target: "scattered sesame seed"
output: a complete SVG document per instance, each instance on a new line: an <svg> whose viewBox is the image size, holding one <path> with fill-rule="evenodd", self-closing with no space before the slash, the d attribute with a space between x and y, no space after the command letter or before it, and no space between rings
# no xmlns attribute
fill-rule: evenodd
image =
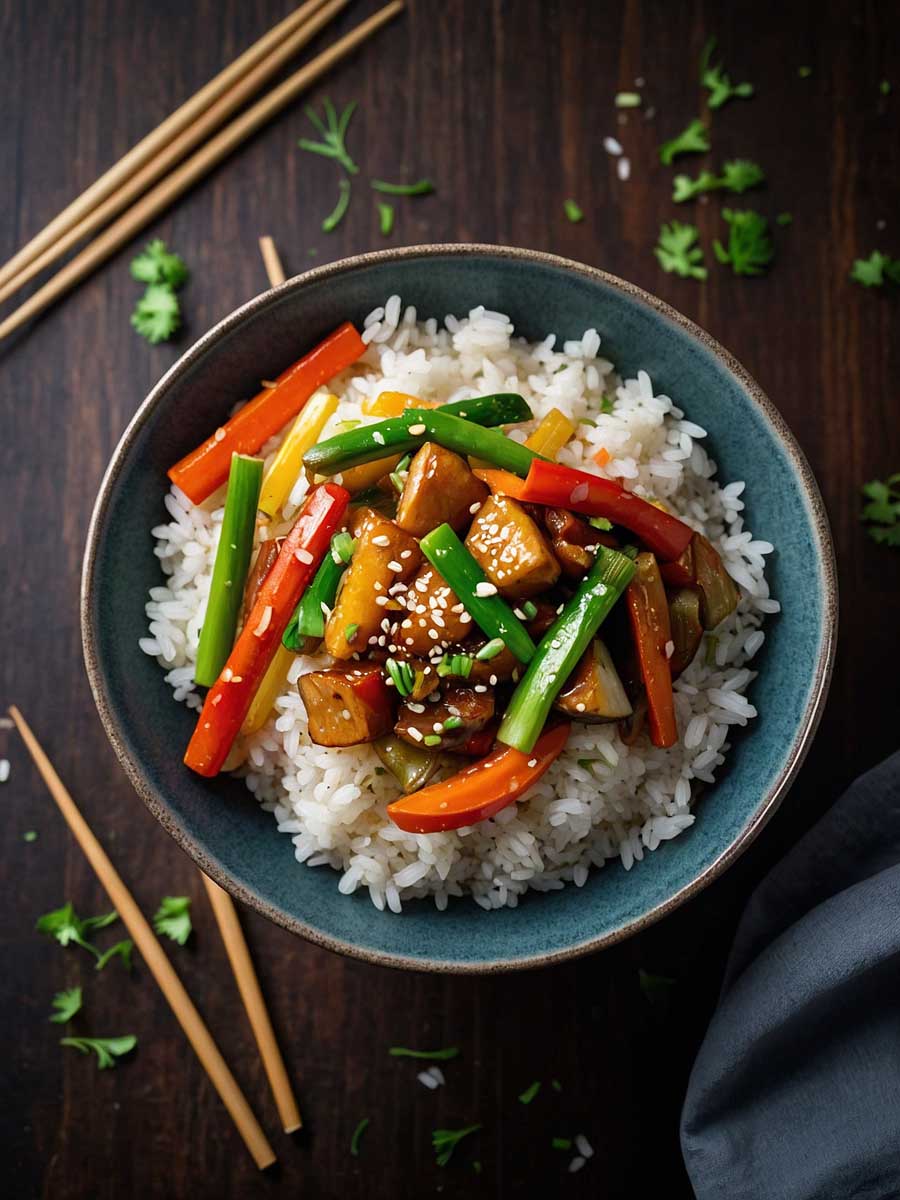
<svg viewBox="0 0 900 1200"><path fill-rule="evenodd" d="M666 656L669 660L673 656L675 649L674 641L670 640L666 642L665 647Z"/></svg>
<svg viewBox="0 0 900 1200"><path fill-rule="evenodd" d="M383 446L385 443L384 435L379 431L375 430L372 434L373 440L378 444Z"/></svg>
<svg viewBox="0 0 900 1200"><path fill-rule="evenodd" d="M478 511L481 506L481 502L476 501L469 506L469 513L473 515L478 512Z"/></svg>
<svg viewBox="0 0 900 1200"><path fill-rule="evenodd" d="M475 590L475 595L479 598L486 598L497 594L497 586L487 581L482 581L477 584Z"/></svg>
<svg viewBox="0 0 900 1200"><path fill-rule="evenodd" d="M489 677L489 681L492 686L496 686L498 682L498 678L494 673Z"/></svg>
<svg viewBox="0 0 900 1200"><path fill-rule="evenodd" d="M222 681L227 682L231 681L233 676L233 670L229 667L226 666L221 673L221 677Z"/></svg>
<svg viewBox="0 0 900 1200"><path fill-rule="evenodd" d="M413 552L409 549L400 552L400 559L406 559L410 557Z"/></svg>
<svg viewBox="0 0 900 1200"><path fill-rule="evenodd" d="M419 703L413 702L407 702L407 708L411 711L417 714L421 714L425 712L425 706Z"/></svg>
<svg viewBox="0 0 900 1200"><path fill-rule="evenodd" d="M390 544L390 540L389 536L385 534L377 535L372 538L372 544L381 547L386 547Z"/></svg>
<svg viewBox="0 0 900 1200"><path fill-rule="evenodd" d="M217 442L220 442L225 439L226 435L225 429L221 427L218 427L215 432L214 437Z"/></svg>
<svg viewBox="0 0 900 1200"><path fill-rule="evenodd" d="M476 684L473 690L477 693L484 693L488 690L486 686L481 684Z"/></svg>
<svg viewBox="0 0 900 1200"><path fill-rule="evenodd" d="M348 721L351 720L351 712L346 708L342 710L342 718Z"/></svg>
<svg viewBox="0 0 900 1200"><path fill-rule="evenodd" d="M300 547L295 552L295 556L297 560L305 565L311 564L314 560L314 556L309 551L302 547Z"/></svg>
<svg viewBox="0 0 900 1200"><path fill-rule="evenodd" d="M414 741L423 741L423 735L419 730L412 726L410 726L406 731L409 736L412 737Z"/></svg>
<svg viewBox="0 0 900 1200"><path fill-rule="evenodd" d="M388 595L380 594L375 597L375 601L376 605L381 606L385 606L390 602L390 598Z"/></svg>
<svg viewBox="0 0 900 1200"><path fill-rule="evenodd" d="M388 564L388 569L395 573L399 573L403 569L400 563L394 560L390 560Z"/></svg>
<svg viewBox="0 0 900 1200"><path fill-rule="evenodd" d="M528 761L528 767L532 769L537 766L538 762L537 758L533 758Z"/></svg>
<svg viewBox="0 0 900 1200"><path fill-rule="evenodd" d="M409 427L408 431L411 436L420 436L426 432L426 428L425 424L419 423Z"/></svg>
<svg viewBox="0 0 900 1200"><path fill-rule="evenodd" d="M273 613L273 609L271 605L265 605L262 615L258 624L254 630L254 635L259 638L263 635L270 625Z"/></svg>
<svg viewBox="0 0 900 1200"><path fill-rule="evenodd" d="M586 705L582 702L576 703L576 711L580 712L584 712Z"/></svg>
<svg viewBox="0 0 900 1200"><path fill-rule="evenodd" d="M231 678L231 682L237 684L243 682L243 677L239 675L233 675Z"/></svg>
<svg viewBox="0 0 900 1200"><path fill-rule="evenodd" d="M11 768L9 760L5 758L0 759L0 783L5 783L9 779Z"/></svg>

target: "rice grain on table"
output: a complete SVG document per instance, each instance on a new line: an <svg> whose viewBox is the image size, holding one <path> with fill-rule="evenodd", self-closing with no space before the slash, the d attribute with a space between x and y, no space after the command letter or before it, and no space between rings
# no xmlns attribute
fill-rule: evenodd
<svg viewBox="0 0 900 1200"><path fill-rule="evenodd" d="M295 657L285 685L265 726L236 746L240 774L281 832L292 839L298 865L331 868L339 893L365 892L378 910L399 913L413 899L429 898L443 912L453 897L468 896L486 910L516 906L526 891L551 892L568 885L585 886L592 872L617 859L627 869L693 825L696 788L714 782L735 735L757 715L747 696L765 638L761 625L781 607L769 592L764 563L774 546L744 528L744 481L719 482L704 443L707 434L672 397L656 392L646 370L622 380L602 353L601 334L595 328L564 342L551 333L535 344L516 337L508 315L478 306L465 315L419 321L416 311L394 295L364 319L365 356L326 386L340 401L322 436L328 438L343 421L371 422L361 404L388 389L442 402L502 391L522 393L538 420L557 407L577 425L577 434L557 456L568 465L622 481L639 495L659 499L714 543L741 592L738 608L702 647L673 688L680 742L670 750L657 750L643 737L632 748L622 743L616 724L574 724L565 752L523 799L476 826L441 834L415 835L397 829L385 813L398 790L369 745L337 750L312 744L296 682L303 673L332 664L326 655ZM148 632L138 644L159 662L176 701L200 709L193 673L223 512L196 507L174 486L162 499L163 516L152 532L163 578L147 595ZM300 471L281 516L265 529L269 539L286 532L308 488ZM275 437L261 451L270 462L280 442ZM578 1170L589 1155L582 1146L570 1169ZM523 442L531 426L509 431L514 441ZM602 447L611 458L598 469L595 456Z"/></svg>

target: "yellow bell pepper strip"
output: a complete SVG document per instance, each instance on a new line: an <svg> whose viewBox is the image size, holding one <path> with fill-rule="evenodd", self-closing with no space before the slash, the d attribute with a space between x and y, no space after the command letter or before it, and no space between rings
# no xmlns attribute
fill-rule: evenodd
<svg viewBox="0 0 900 1200"><path fill-rule="evenodd" d="M535 652L535 646L524 625L503 598L498 595L496 586L489 582L483 570L449 524L443 523L420 540L420 549L439 574L464 605L466 610L489 639L500 639L521 662L527 663Z"/></svg>
<svg viewBox="0 0 900 1200"><path fill-rule="evenodd" d="M553 407L542 420L535 431L526 439L525 446L546 458L554 461L561 448L576 434L576 426L558 409Z"/></svg>
<svg viewBox="0 0 900 1200"><path fill-rule="evenodd" d="M292 529L285 539L277 560L260 587L252 609L221 673L209 690L184 758L186 765L201 776L212 777L219 772L244 721L281 643L281 637L293 611L344 518L349 496L344 489L334 484L323 484L310 492Z"/></svg>
<svg viewBox="0 0 900 1200"><path fill-rule="evenodd" d="M366 347L356 329L346 322L305 356L279 376L274 387L265 388L198 447L173 466L168 473L170 479L196 504L200 504L226 481L233 452L253 454L298 414L316 389L357 360L365 352Z"/></svg>
<svg viewBox="0 0 900 1200"><path fill-rule="evenodd" d="M528 754L537 741L555 699L605 619L630 582L635 570L633 562L623 554L600 546L594 563L574 594L542 639L511 699L497 735L498 740Z"/></svg>
<svg viewBox="0 0 900 1200"><path fill-rule="evenodd" d="M318 444L304 455L304 464L309 474L332 475L392 453L402 454L416 449L426 441L433 441L462 455L474 454L517 474L526 474L531 461L538 456L520 444L488 427L515 423L530 419L531 411L522 397L516 394L498 394L454 402L433 410L407 409L400 416L353 429Z"/></svg>
<svg viewBox="0 0 900 1200"><path fill-rule="evenodd" d="M252 553L263 464L260 459L234 454L232 458L222 524L214 564L205 617L201 631L194 675L195 681L202 686L211 686L225 663L233 645Z"/></svg>
<svg viewBox="0 0 900 1200"><path fill-rule="evenodd" d="M272 463L264 475L259 502L259 509L271 518L279 512L293 487L301 470L303 454L315 444L327 422L336 410L338 403L337 397L330 393L318 392L310 399L300 413L278 450Z"/></svg>
<svg viewBox="0 0 900 1200"><path fill-rule="evenodd" d="M363 402L363 410L366 415L386 418L399 416L409 408L428 409L438 407L435 402L425 400L402 392L382 391L377 397L368 399Z"/></svg>
<svg viewBox="0 0 900 1200"><path fill-rule="evenodd" d="M488 819L515 801L541 777L563 750L570 731L569 723L562 723L544 732L528 755L508 746L498 746L485 758L469 766L450 778L417 791L390 804L386 812L399 828L412 833L429 834L455 829Z"/></svg>
<svg viewBox="0 0 900 1200"><path fill-rule="evenodd" d="M289 667L296 657L281 644L275 654L252 701L246 717L241 727L241 731L244 735L255 733L264 725L270 714L279 695L283 692Z"/></svg>

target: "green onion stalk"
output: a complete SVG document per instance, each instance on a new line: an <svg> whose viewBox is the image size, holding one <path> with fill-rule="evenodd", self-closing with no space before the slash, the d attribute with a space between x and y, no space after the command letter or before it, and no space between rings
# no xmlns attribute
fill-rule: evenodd
<svg viewBox="0 0 900 1200"><path fill-rule="evenodd" d="M200 636L195 671L195 681L202 686L211 687L222 670L233 647L253 546L263 469L263 460L234 453L231 462L221 531L214 564L206 612Z"/></svg>
<svg viewBox="0 0 900 1200"><path fill-rule="evenodd" d="M554 700L601 625L623 593L635 571L634 562L619 552L600 547L594 564L557 619L543 637L511 699L497 734L498 740L525 753L530 753L544 726Z"/></svg>
<svg viewBox="0 0 900 1200"><path fill-rule="evenodd" d="M329 552L324 557L312 581L298 603L282 637L283 647L296 653L303 653L306 638L321 640L325 633L325 615L323 604L330 610L334 606L339 583L348 564L353 548L353 539L344 531L334 535Z"/></svg>

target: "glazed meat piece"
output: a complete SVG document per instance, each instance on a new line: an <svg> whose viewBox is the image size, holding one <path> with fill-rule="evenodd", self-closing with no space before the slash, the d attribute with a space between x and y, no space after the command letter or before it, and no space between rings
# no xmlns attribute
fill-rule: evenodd
<svg viewBox="0 0 900 1200"><path fill-rule="evenodd" d="M496 495L488 498L476 514L465 543L484 571L488 579L507 600L523 600L546 590L555 584L560 574L560 567L544 534L522 505L506 496Z"/></svg>
<svg viewBox="0 0 900 1200"><path fill-rule="evenodd" d="M472 628L471 618L464 620L467 615L459 599L436 569L425 563L400 598L406 604L406 613L392 631L392 639L404 654L427 655L437 647L462 640Z"/></svg>
<svg viewBox="0 0 900 1200"><path fill-rule="evenodd" d="M420 538L445 521L458 531L467 526L473 514L489 494L486 485L475 477L463 459L453 452L433 443L425 442L413 457L398 507L396 520L399 527Z"/></svg>
<svg viewBox="0 0 900 1200"><path fill-rule="evenodd" d="M355 667L342 667L305 674L298 680L298 689L307 712L310 736L316 744L332 747L344 747L372 741L389 733L393 723L393 700L380 666L372 664Z"/></svg>
<svg viewBox="0 0 900 1200"><path fill-rule="evenodd" d="M365 650L370 638L377 636L385 618L390 619L391 606L399 607L399 601L388 594L392 586L409 579L419 566L421 555L417 541L386 518L373 514L376 519L362 519L358 526L360 530L353 555L325 629L325 649L336 659L349 659L355 652Z"/></svg>
<svg viewBox="0 0 900 1200"><path fill-rule="evenodd" d="M600 638L596 638L579 661L556 700L555 708L577 720L591 723L618 720L632 715L632 708L608 650Z"/></svg>
<svg viewBox="0 0 900 1200"><path fill-rule="evenodd" d="M465 745L474 734L479 732L492 720L494 713L494 697L492 689L477 693L472 686L452 685L441 688L441 700L429 703L404 702L399 709L394 732L403 740L420 747L438 750L450 750Z"/></svg>

